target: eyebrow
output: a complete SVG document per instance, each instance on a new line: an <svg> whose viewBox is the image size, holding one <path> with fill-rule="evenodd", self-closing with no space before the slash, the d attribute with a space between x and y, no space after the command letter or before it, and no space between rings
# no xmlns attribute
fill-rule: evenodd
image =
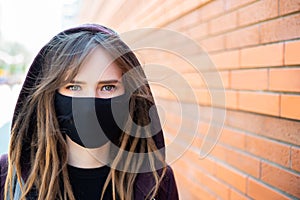
<svg viewBox="0 0 300 200"><path fill-rule="evenodd" d="M98 84L111 84L116 83L120 83L122 82L116 79L111 79L113 80L103 80L98 82ZM74 80L73 80L69 83L76 84L86 84L86 82Z"/></svg>

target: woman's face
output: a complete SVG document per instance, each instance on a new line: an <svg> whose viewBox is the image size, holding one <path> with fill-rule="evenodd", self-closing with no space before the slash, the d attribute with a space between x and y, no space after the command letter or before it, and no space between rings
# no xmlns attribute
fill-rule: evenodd
<svg viewBox="0 0 300 200"><path fill-rule="evenodd" d="M121 95L123 94L125 90L122 81L122 70L118 66L116 62L112 62L112 57L102 48L98 47L88 55L84 62L83 62L79 72L73 80L59 89L59 93L67 96L78 97L87 97L106 98L110 98Z"/></svg>

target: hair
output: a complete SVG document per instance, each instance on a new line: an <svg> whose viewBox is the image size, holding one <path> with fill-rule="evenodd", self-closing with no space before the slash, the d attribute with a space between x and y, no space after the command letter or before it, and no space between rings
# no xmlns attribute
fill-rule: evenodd
<svg viewBox="0 0 300 200"><path fill-rule="evenodd" d="M56 91L75 77L86 57L96 48L100 47L109 52L122 69L123 73L130 72L123 80L126 93L131 93L129 111L136 124L144 125L150 122L148 114L150 108L154 103L153 97L142 68L135 55L116 33L105 27L105 30L111 32L94 31L87 28L75 29L63 32L57 35L40 51L33 64L38 65L38 69L29 70L26 78L32 81L33 87L28 87L24 84L22 90L27 94L23 101L18 103L16 108L12 126L9 153L9 167L5 187L5 194L13 198L14 176L16 175L18 181L21 186L22 194L21 199L26 199L33 191L39 200L50 199L75 199L68 176L67 163L68 156L65 136L61 133L56 116L54 104L54 96ZM120 150L116 154L109 174L105 183L101 198L103 198L105 190L109 187L109 183L112 182L112 194L114 200L118 197L122 200L133 199L135 182L138 174L127 170L129 166L138 173L145 163L150 166L152 177L155 181L155 185L149 193L147 198L153 198L158 191L160 183L165 173L166 167L164 156L160 151L153 137L150 128L134 127L133 121L128 119L123 129L131 131L130 135L123 132L120 142ZM134 159L130 153L124 158L124 152L132 152L145 153L154 152L145 156L141 156L141 159ZM162 165L162 170L157 170L155 164L158 160ZM124 170L117 170L116 166L124 165ZM26 175L24 184L22 184L22 176ZM141 138L141 134L146 134L147 137Z"/></svg>

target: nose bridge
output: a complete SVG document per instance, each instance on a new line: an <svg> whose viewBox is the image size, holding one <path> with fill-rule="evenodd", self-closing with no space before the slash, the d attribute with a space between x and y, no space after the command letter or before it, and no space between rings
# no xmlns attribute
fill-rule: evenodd
<svg viewBox="0 0 300 200"><path fill-rule="evenodd" d="M86 90L85 95L85 96L90 97L97 97L97 90L95 86L93 86L89 85Z"/></svg>

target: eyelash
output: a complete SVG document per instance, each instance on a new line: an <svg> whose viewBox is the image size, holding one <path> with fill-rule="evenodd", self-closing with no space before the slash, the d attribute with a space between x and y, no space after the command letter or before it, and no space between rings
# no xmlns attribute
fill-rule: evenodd
<svg viewBox="0 0 300 200"><path fill-rule="evenodd" d="M105 85L101 87L101 91L109 91L117 89L116 88L116 86L114 85ZM112 89L110 90L104 90L105 87L109 87Z"/></svg>
<svg viewBox="0 0 300 200"><path fill-rule="evenodd" d="M76 85L70 85L65 88L72 91L79 91L77 90L79 89L75 90L71 88L77 87L80 88L81 91L81 87L82 86Z"/></svg>
<svg viewBox="0 0 300 200"><path fill-rule="evenodd" d="M114 85L105 85L101 87L101 91L108 91L115 90L117 87ZM78 91L82 89L81 86L77 85L70 85L65 88L71 91ZM104 90L105 87L109 87L112 89L108 90ZM74 89L74 87L77 87L77 89Z"/></svg>

